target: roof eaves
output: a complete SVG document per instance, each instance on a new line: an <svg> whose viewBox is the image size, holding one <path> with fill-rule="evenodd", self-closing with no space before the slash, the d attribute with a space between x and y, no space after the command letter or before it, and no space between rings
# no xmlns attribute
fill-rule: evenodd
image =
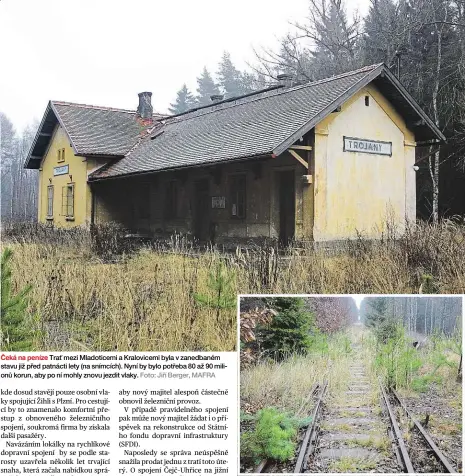
<svg viewBox="0 0 465 476"><path fill-rule="evenodd" d="M343 104L348 99L359 90L368 84L380 74L386 68L385 65L381 63L371 70L368 70L365 76L364 76L327 106L314 116L303 126L296 131L272 151L274 155L278 156L284 152L301 137L311 130L314 126L320 122L339 106Z"/></svg>
<svg viewBox="0 0 465 476"><path fill-rule="evenodd" d="M386 76L396 88L399 92L410 105L416 112L425 122L432 131L437 137L441 141L448 141L442 132L431 119L423 110L411 95L405 88L402 84L396 77L389 69L390 68L385 67L383 71Z"/></svg>
<svg viewBox="0 0 465 476"><path fill-rule="evenodd" d="M49 101L47 105L46 109L43 115L42 119L30 148L23 164L23 168L29 168L30 163L31 159L32 153L36 145L42 129L44 125L49 112L50 112L51 108L51 101Z"/></svg>
<svg viewBox="0 0 465 476"><path fill-rule="evenodd" d="M63 128L67 135L69 139L75 155L80 155L81 153L77 148L70 134L67 129L58 112L55 106L54 105L54 101L50 101L50 104L52 109L56 116L61 127Z"/></svg>
<svg viewBox="0 0 465 476"><path fill-rule="evenodd" d="M235 159L227 158L223 158L213 161L206 161L199 163L170 167L166 167L154 170L149 170L121 173L113 175L99 176L102 172L110 167L115 162L106 164L97 170L88 175L88 182L95 182L113 179L123 178L164 172L169 171L175 171L199 167L214 166L222 163L239 162L246 160L253 159L269 158L272 157L271 151L268 153L261 153L253 155L246 155L234 158Z"/></svg>

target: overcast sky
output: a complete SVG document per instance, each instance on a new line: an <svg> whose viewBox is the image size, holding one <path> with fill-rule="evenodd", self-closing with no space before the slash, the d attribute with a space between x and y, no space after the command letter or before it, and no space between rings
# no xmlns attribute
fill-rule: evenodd
<svg viewBox="0 0 465 476"><path fill-rule="evenodd" d="M289 22L303 19L308 13L308 0L174 0L168 1L146 0L0 0L0 111L5 113L19 131L35 119L41 119L47 103L51 99L132 109L137 107L137 93L146 90L153 92L152 102L156 111L165 112L184 81L194 93L196 88L196 78L204 66L214 73L224 50L229 51L236 66L241 69L254 60L253 47L276 46L278 39L290 30ZM349 0L349 10L357 9L364 14L370 0Z"/></svg>

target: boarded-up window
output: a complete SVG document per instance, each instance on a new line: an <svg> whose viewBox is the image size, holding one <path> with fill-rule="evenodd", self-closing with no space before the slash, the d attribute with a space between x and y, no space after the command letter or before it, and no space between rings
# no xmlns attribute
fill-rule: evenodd
<svg viewBox="0 0 465 476"><path fill-rule="evenodd" d="M165 200L165 204L166 218L171 219L178 217L178 182L174 180L167 183Z"/></svg>
<svg viewBox="0 0 465 476"><path fill-rule="evenodd" d="M246 218L246 176L247 175L243 174L231 176L230 202L231 216L238 218Z"/></svg>
<svg viewBox="0 0 465 476"><path fill-rule="evenodd" d="M74 218L74 184L68 184L62 188L62 215L68 218Z"/></svg>
<svg viewBox="0 0 465 476"><path fill-rule="evenodd" d="M53 203L54 191L54 187L53 185L49 185L47 188L47 217L53 217Z"/></svg>

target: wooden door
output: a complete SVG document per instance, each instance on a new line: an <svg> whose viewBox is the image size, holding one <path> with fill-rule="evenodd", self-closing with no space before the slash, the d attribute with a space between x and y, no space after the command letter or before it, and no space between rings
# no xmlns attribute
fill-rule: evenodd
<svg viewBox="0 0 465 476"><path fill-rule="evenodd" d="M209 181L207 178L194 182L193 224L194 237L200 241L208 241L210 238L210 215L211 205L210 200Z"/></svg>
<svg viewBox="0 0 465 476"><path fill-rule="evenodd" d="M294 239L295 233L295 174L293 170L289 171L277 172L278 177L279 201L279 237L281 245L286 246Z"/></svg>

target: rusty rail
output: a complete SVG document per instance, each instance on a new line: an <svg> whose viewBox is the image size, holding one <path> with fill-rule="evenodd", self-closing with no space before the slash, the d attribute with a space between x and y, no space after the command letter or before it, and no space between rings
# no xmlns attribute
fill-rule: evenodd
<svg viewBox="0 0 465 476"><path fill-rule="evenodd" d="M448 473L455 473L457 472L453 467L434 442L423 426L417 421L409 411L406 406L404 402L400 399L399 395L392 389L391 392L407 416L412 422L425 441L432 451L434 456L437 460L444 468Z"/></svg>
<svg viewBox="0 0 465 476"><path fill-rule="evenodd" d="M322 405L323 399L327 389L328 383L326 380L321 388L317 401L312 414L312 419L308 426L303 439L301 445L295 468L293 473L301 473L305 462L308 458L311 453L313 448L313 444L316 438L316 431L317 427L318 415Z"/></svg>
<svg viewBox="0 0 465 476"><path fill-rule="evenodd" d="M402 466L403 466L404 472L409 473L415 473L413 466L407 451L406 446L399 427L397 422L387 395L384 386L380 384L381 391L388 414L390 421L391 426L394 433L394 438L398 448Z"/></svg>
<svg viewBox="0 0 465 476"><path fill-rule="evenodd" d="M297 415L301 412L304 407L310 400L313 396L320 388L320 384L316 382L312 387L309 394L303 403L296 415ZM258 464L254 471L254 473L264 473L265 471L269 466L272 462L272 461L268 459L264 459Z"/></svg>

